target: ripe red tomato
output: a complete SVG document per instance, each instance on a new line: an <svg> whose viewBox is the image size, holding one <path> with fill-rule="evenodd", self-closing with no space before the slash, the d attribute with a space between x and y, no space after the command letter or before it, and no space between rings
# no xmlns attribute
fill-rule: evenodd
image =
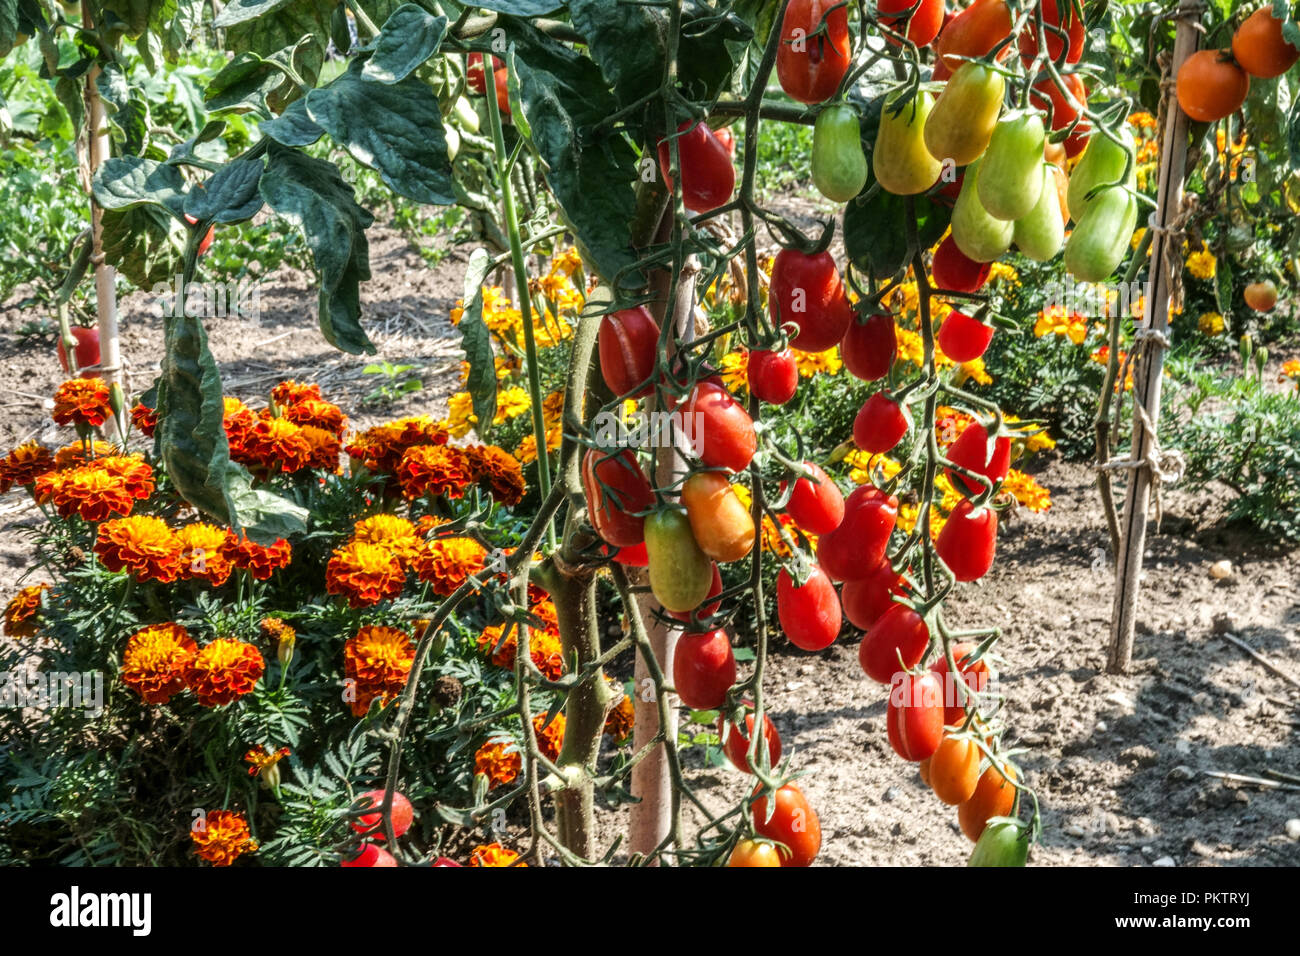
<svg viewBox="0 0 1300 956"><path fill-rule="evenodd" d="M754 724L754 715L751 711L745 715L745 729L743 733L735 722L727 722L721 714L717 722L718 732L722 742L723 753L736 769L746 773L751 772L748 762L748 755ZM779 765L782 748L780 736L769 715L764 713L764 738L767 742L769 767L774 768Z"/></svg>
<svg viewBox="0 0 1300 956"><path fill-rule="evenodd" d="M1241 107L1249 91L1249 76L1222 50L1201 50L1188 57L1180 68L1176 82L1176 95L1180 106L1189 117L1199 122L1216 122L1231 114Z"/></svg>
<svg viewBox="0 0 1300 956"><path fill-rule="evenodd" d="M943 737L943 707L940 684L931 672L921 675L903 674L892 684L887 709L887 732L891 747L905 760L919 762L934 755ZM934 765L931 761L930 772L933 780Z"/></svg>
<svg viewBox="0 0 1300 956"><path fill-rule="evenodd" d="M906 31L906 38L918 47L925 47L934 40L944 22L945 10L944 0L920 0L919 5L911 15ZM880 23L896 33L901 31L904 16L900 16L916 4L916 0L879 0L876 7ZM887 36L887 41L894 45L901 45L896 39Z"/></svg>
<svg viewBox="0 0 1300 956"><path fill-rule="evenodd" d="M823 102L835 93L850 65L850 39L846 5L837 4L836 0L790 0L782 21L776 67L779 82L785 92L798 101L810 104Z"/></svg>
<svg viewBox="0 0 1300 956"><path fill-rule="evenodd" d="M486 82L483 64L483 54L475 52L468 53L466 77L468 90L478 95L484 95L486 91ZM503 65L500 58L493 56L493 63L494 71Z"/></svg>
<svg viewBox="0 0 1300 956"><path fill-rule="evenodd" d="M943 320L937 336L938 343L943 353L956 362L962 363L972 361L982 356L990 343L994 329L959 311L954 309Z"/></svg>
<svg viewBox="0 0 1300 956"><path fill-rule="evenodd" d="M636 456L630 449L623 449L614 454L591 448L584 455L581 474L591 524L602 539L619 548L627 548L644 544L644 514L654 506L655 500L652 488Z"/></svg>
<svg viewBox="0 0 1300 956"><path fill-rule="evenodd" d="M401 792L394 792L391 809L391 813L394 835L399 838L406 833L412 824L414 815L412 806L407 798ZM358 817L351 823L354 830L364 833L378 826L379 828L369 835L372 839L383 841L387 838L381 823L382 815L379 811ZM368 798L375 807L381 807L387 791L381 790L372 790L359 795L363 798Z"/></svg>
<svg viewBox="0 0 1300 956"><path fill-rule="evenodd" d="M736 143L734 133L730 127L725 127L713 130L714 134L727 150L730 157L734 160L736 148Z"/></svg>
<svg viewBox="0 0 1300 956"><path fill-rule="evenodd" d="M803 465L813 473L813 480L802 476L796 481L785 510L799 527L808 534L822 535L834 530L843 520L845 505L843 496L838 486L820 467L806 460ZM786 483L781 483L781 494L785 491Z"/></svg>
<svg viewBox="0 0 1300 956"><path fill-rule="evenodd" d="M776 791L770 820L768 816L768 798L765 794L753 802L752 809L755 830L762 836L785 845L789 851L788 855L782 855L782 867L805 867L811 865L821 847L821 831L819 819L796 783L788 783Z"/></svg>
<svg viewBox="0 0 1300 956"><path fill-rule="evenodd" d="M777 603L778 615L783 631L795 646L806 651L820 651L830 645L838 634L842 624L842 614L838 597L829 578L821 568L814 566L806 582L798 587L785 567L779 572L777 583Z"/></svg>
<svg viewBox="0 0 1300 956"><path fill-rule="evenodd" d="M701 606L691 612L668 611L671 616L689 624L694 616L704 620L717 612L720 606L720 601L713 600L709 603ZM714 561L712 567L713 577L709 592L705 599L707 601L716 597L722 593L723 585L718 564Z"/></svg>
<svg viewBox="0 0 1300 956"><path fill-rule="evenodd" d="M204 237L200 242L197 250L197 254L200 258L207 253L213 243L215 234L215 226L210 226Z"/></svg>
<svg viewBox="0 0 1300 956"><path fill-rule="evenodd" d="M979 645L971 642L960 642L951 646L951 651L961 677L967 687L975 691L982 692L987 689L991 671L985 659L974 661L971 657ZM946 657L941 654L930 669L942 683L945 703L944 722L946 726L957 726L965 722L966 716L964 698L955 685L955 679L950 676Z"/></svg>
<svg viewBox="0 0 1300 956"><path fill-rule="evenodd" d="M931 277L935 286L940 289L956 292L971 293L979 291L985 284L991 272L992 262L977 262L964 255L950 234L936 247L931 266Z"/></svg>
<svg viewBox="0 0 1300 956"><path fill-rule="evenodd" d="M790 340L790 345L807 352L822 352L841 342L855 314L846 295L833 258L828 251L808 256L794 249L782 249L775 258L769 291L769 311L774 325L794 324L798 331Z"/></svg>
<svg viewBox="0 0 1300 956"><path fill-rule="evenodd" d="M845 515L839 526L819 539L817 553L820 566L834 580L847 581L860 579L870 574L884 557L897 518L898 498L886 495L873 487L864 484L854 491L845 502Z"/></svg>
<svg viewBox="0 0 1300 956"><path fill-rule="evenodd" d="M70 331L76 342L73 353L78 370L101 364L101 355L98 329L71 325ZM61 337L57 345L57 353L60 364L65 373L71 373L68 356ZM92 370L79 373L80 377L99 378L100 372Z"/></svg>
<svg viewBox="0 0 1300 956"><path fill-rule="evenodd" d="M1049 74L1035 83L1031 92L1031 104L1049 117L1049 128L1054 131L1062 129L1071 124L1080 114L1087 100L1087 92L1082 79L1077 73L1062 74L1065 90L1060 89Z"/></svg>
<svg viewBox="0 0 1300 956"><path fill-rule="evenodd" d="M986 505L976 511L969 500L963 500L954 509L944 524L935 544L936 553L954 575L957 581L968 582L979 579L990 569L994 557L997 525L996 511Z"/></svg>
<svg viewBox="0 0 1300 956"><path fill-rule="evenodd" d="M860 449L875 454L887 453L899 443L908 431L908 420L901 406L882 392L876 392L866 400L855 418L853 429L854 441Z"/></svg>
<svg viewBox="0 0 1300 956"><path fill-rule="evenodd" d="M929 771L929 784L940 800L949 805L958 805L970 799L978 784L981 753L977 744L968 738L945 735L930 760Z"/></svg>
<svg viewBox="0 0 1300 956"><path fill-rule="evenodd" d="M722 628L707 632L685 633L678 638L674 655L672 677L676 693L684 706L697 710L705 710L720 707L725 703L727 690L735 683L737 670L734 654L726 632Z"/></svg>
<svg viewBox="0 0 1300 956"><path fill-rule="evenodd" d="M398 865L394 857L386 850L371 843L364 843L361 848L359 855L351 859L345 859L340 862L340 867L397 867Z"/></svg>
<svg viewBox="0 0 1300 956"><path fill-rule="evenodd" d="M1085 36L1085 26L1081 17L1075 14L1070 0L1040 0L1049 58L1058 63L1066 46L1066 39L1060 34L1053 31L1051 27L1063 30L1068 41L1068 48L1065 59L1066 63L1077 63L1082 56ZM1031 17L1019 37L1019 48L1022 60L1027 67L1036 57L1039 50L1037 30L1035 20Z"/></svg>
<svg viewBox="0 0 1300 956"><path fill-rule="evenodd" d="M707 124L688 120L678 125L678 158L682 176L682 196L685 207L690 211L702 213L715 209L729 201L734 190L735 172L731 157L726 147ZM658 159L667 189L671 192L675 187L670 172L671 153L668 141L663 139L658 145Z"/></svg>
<svg viewBox="0 0 1300 956"><path fill-rule="evenodd" d="M508 68L502 67L494 70L494 84L497 103L503 120L508 120L511 115L508 82Z"/></svg>
<svg viewBox="0 0 1300 956"><path fill-rule="evenodd" d="M747 377L751 392L762 401L776 405L784 405L796 394L799 377L798 365L791 349L787 348L777 352L753 349L749 352L747 362Z"/></svg>
<svg viewBox="0 0 1300 956"><path fill-rule="evenodd" d="M751 840L741 840L736 845L729 856L726 866L730 868L747 867L777 867L781 866L779 852L773 844Z"/></svg>
<svg viewBox="0 0 1300 956"><path fill-rule="evenodd" d="M980 777L973 795L959 806L959 824L964 834L972 841L977 841L984 830L988 819L999 816L1010 816L1014 811L1018 790L1011 781L1018 780L1019 776L1014 765L1007 763L1002 766L1006 776L995 766L988 767Z"/></svg>
<svg viewBox="0 0 1300 956"><path fill-rule="evenodd" d="M990 454L987 429L977 421L966 427L948 449L945 455L949 460L960 466L989 478L995 486L1007 476L1010 460L1010 439L1004 436L996 439ZM984 488L976 481L947 468L946 473L953 486L960 491L963 487L971 494L978 494Z"/></svg>
<svg viewBox="0 0 1300 956"><path fill-rule="evenodd" d="M653 387L650 380L656 369L660 334L660 328L645 305L610 313L602 317L597 340L602 377L611 391L617 396L641 397L650 393Z"/></svg>
<svg viewBox="0 0 1300 956"><path fill-rule="evenodd" d="M864 673L873 680L886 685L892 685L900 671L900 655L902 660L902 669L911 669L921 662L929 645L930 637L928 627L922 617L914 610L904 605L895 603L869 628L859 647L859 662Z"/></svg>
<svg viewBox="0 0 1300 956"><path fill-rule="evenodd" d="M880 380L889 374L897 355L897 342L894 316L890 314L875 314L867 318L865 322L851 321L840 345L841 358L844 365L853 376L865 381Z"/></svg>
<svg viewBox="0 0 1300 956"><path fill-rule="evenodd" d="M1274 17L1270 5L1265 5L1250 15L1235 32L1231 46L1233 55L1242 68L1250 75L1261 78L1270 78L1278 76L1290 69L1300 58L1300 52L1286 41L1282 34L1282 21Z"/></svg>
<svg viewBox="0 0 1300 956"><path fill-rule="evenodd" d="M1010 35L1012 24L1010 12L1005 0L976 0L971 5L957 15L943 27L936 46L946 70L955 72L964 61L960 57L981 58L1001 41ZM999 59L1005 56L1009 48L1009 44L999 55Z"/></svg>
<svg viewBox="0 0 1300 956"><path fill-rule="evenodd" d="M722 386L708 381L701 381L675 410L683 434L697 457L708 467L724 467L736 472L744 470L749 464L757 448L757 441L752 420L743 406Z"/></svg>
<svg viewBox="0 0 1300 956"><path fill-rule="evenodd" d="M648 555L644 540L638 544L628 547L617 549L612 558L619 563L629 567L648 567Z"/></svg>
<svg viewBox="0 0 1300 956"><path fill-rule="evenodd" d="M905 585L903 577L893 571L892 565L886 557L865 577L844 583L841 594L841 602L844 615L856 627L865 631L869 629L888 611L895 606L893 595L905 593Z"/></svg>

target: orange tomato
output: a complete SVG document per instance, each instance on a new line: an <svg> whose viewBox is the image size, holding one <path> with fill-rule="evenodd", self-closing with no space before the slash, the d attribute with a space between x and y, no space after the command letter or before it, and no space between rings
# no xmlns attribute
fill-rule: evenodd
<svg viewBox="0 0 1300 956"><path fill-rule="evenodd" d="M970 799L975 792L980 778L979 769L981 755L978 745L968 738L945 736L934 755L930 759L929 784L940 800L949 805L959 805Z"/></svg>
<svg viewBox="0 0 1300 956"><path fill-rule="evenodd" d="M990 818L1010 815L1014 809L1018 790L1011 781L1020 779L1013 764L1004 763L1005 777L994 765L987 768L980 777L974 792L969 799L960 804L958 812L959 824L964 834L973 842L978 840Z"/></svg>
<svg viewBox="0 0 1300 956"><path fill-rule="evenodd" d="M1249 77L1224 51L1202 50L1187 58L1179 71L1176 83L1176 94L1180 106L1189 117L1200 122L1215 122L1235 112L1243 104L1249 89Z"/></svg>
<svg viewBox="0 0 1300 956"><path fill-rule="evenodd" d="M979 58L986 54L999 42L1010 35L1012 24L1011 14L1005 0L976 0L942 28L937 43L937 49L942 59L941 63L949 71L956 71L965 61L959 57ZM1004 58L1013 45L1009 44L999 53L999 59Z"/></svg>
<svg viewBox="0 0 1300 956"><path fill-rule="evenodd" d="M1300 59L1300 52L1282 37L1282 21L1273 17L1270 6L1264 6L1249 16L1237 30L1233 37L1231 46L1233 55L1242 68L1250 75L1261 78L1271 78L1283 74Z"/></svg>
<svg viewBox="0 0 1300 956"><path fill-rule="evenodd" d="M719 472L697 472L689 477L682 488L681 496L693 534L702 551L715 560L723 563L739 560L751 552L755 538L755 529L751 515L735 494L727 477Z"/></svg>
<svg viewBox="0 0 1300 956"><path fill-rule="evenodd" d="M741 840L737 844L728 858L727 867L781 867L779 852L773 844L751 840Z"/></svg>

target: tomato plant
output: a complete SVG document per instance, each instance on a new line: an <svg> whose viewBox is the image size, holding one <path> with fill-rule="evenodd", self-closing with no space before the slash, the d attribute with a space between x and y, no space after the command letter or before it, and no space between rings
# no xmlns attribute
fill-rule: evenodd
<svg viewBox="0 0 1300 956"><path fill-rule="evenodd" d="M836 92L849 66L850 40L847 7L832 0L791 0L786 6L779 33L780 38L776 61L777 76L784 91L798 101L811 104L823 102Z"/></svg>
<svg viewBox="0 0 1300 956"><path fill-rule="evenodd" d="M781 866L803 867L811 865L821 848L822 836L819 818L799 787L793 783L789 783L776 790L769 816L768 795L760 795L752 804L754 828L761 836L784 845L788 851L781 858Z"/></svg>
<svg viewBox="0 0 1300 956"><path fill-rule="evenodd" d="M727 692L735 682L737 672L736 663L730 641L724 629L717 629L707 632L687 632L678 639L673 658L673 682L678 696L685 706L702 710L720 707L725 701Z"/></svg>
<svg viewBox="0 0 1300 956"><path fill-rule="evenodd" d="M835 261L828 251L811 255L787 248L779 252L774 261L768 302L773 325L793 324L797 330L791 339L791 345L804 351L817 352L830 348L842 339L853 317L853 311L843 288Z"/></svg>
<svg viewBox="0 0 1300 956"><path fill-rule="evenodd" d="M777 607L782 630L795 646L806 651L820 651L830 645L838 635L843 620L839 599L829 578L821 568L815 566L810 569L802 583L797 583L785 568L779 572L777 583Z"/></svg>

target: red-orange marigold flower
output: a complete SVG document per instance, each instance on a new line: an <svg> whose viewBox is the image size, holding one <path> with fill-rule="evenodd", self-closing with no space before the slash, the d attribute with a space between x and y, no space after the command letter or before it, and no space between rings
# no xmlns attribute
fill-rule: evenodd
<svg viewBox="0 0 1300 956"><path fill-rule="evenodd" d="M292 554L289 542L280 537L270 545L264 546L242 535L238 536L232 534L227 540L226 551L227 557L236 568L249 571L253 578L260 581L268 580L275 571L288 566L291 562Z"/></svg>
<svg viewBox="0 0 1300 956"><path fill-rule="evenodd" d="M138 403L132 407L130 414L133 425L146 437L153 437L158 423L158 414L156 409L150 408L142 403Z"/></svg>
<svg viewBox="0 0 1300 956"><path fill-rule="evenodd" d="M469 867L509 867L513 866L526 867L526 863L514 863L520 856L516 851L506 848L498 842L476 846L471 853L469 860Z"/></svg>
<svg viewBox="0 0 1300 956"><path fill-rule="evenodd" d="M11 637L21 638L34 636L38 632L42 593L51 588L49 584L44 583L25 587L19 590L6 606L4 614L3 634Z"/></svg>
<svg viewBox="0 0 1300 956"><path fill-rule="evenodd" d="M54 459L56 467L63 469L85 464L95 459L119 455L120 451L116 446L108 442L97 440L84 443L80 441L71 443L62 447L55 452Z"/></svg>
<svg viewBox="0 0 1300 956"><path fill-rule="evenodd" d="M345 676L354 681L355 698L350 702L353 716L362 717L367 713L373 700L379 698L384 703L396 696L406 684L414 656L414 646L406 632L391 627L372 625L360 627L356 635L346 641L344 650Z"/></svg>
<svg viewBox="0 0 1300 956"><path fill-rule="evenodd" d="M295 402L284 404L277 401L281 408L282 417L289 421L302 427L311 426L327 432L340 440L345 432L347 419L339 406L317 397L306 397Z"/></svg>
<svg viewBox="0 0 1300 956"><path fill-rule="evenodd" d="M548 714L542 713L534 717L532 722L535 729L539 752L548 759L555 761L558 757L563 744L565 734L566 720L565 715L558 711L548 725L545 721Z"/></svg>
<svg viewBox="0 0 1300 956"><path fill-rule="evenodd" d="M231 638L219 638L202 648L186 672L186 685L194 692L202 706L213 707L227 704L252 691L265 670L265 662L259 650L253 645Z"/></svg>
<svg viewBox="0 0 1300 956"><path fill-rule="evenodd" d="M515 743L507 740L496 740L487 742L479 748L475 755L475 774L483 774L489 779L489 790L512 783L519 775L522 765L521 755Z"/></svg>
<svg viewBox="0 0 1300 956"><path fill-rule="evenodd" d="M442 496L453 499L462 497L466 486L472 482L469 463L463 450L454 446L438 445L419 445L406 450L398 464L395 473L405 497L409 499Z"/></svg>
<svg viewBox="0 0 1300 956"><path fill-rule="evenodd" d="M282 418L259 418L244 432L240 444L231 443L231 457L236 461L270 472L294 473L307 466L313 454L313 445L300 427Z"/></svg>
<svg viewBox="0 0 1300 956"><path fill-rule="evenodd" d="M229 530L206 523L194 523L176 530L182 545L182 579L204 579L216 587L225 583L233 569L229 546L234 537Z"/></svg>
<svg viewBox="0 0 1300 956"><path fill-rule="evenodd" d="M399 595L405 586L406 574L398 557L385 546L356 541L350 541L334 551L326 570L326 585L328 593L346 596L350 606L358 608L370 606Z"/></svg>
<svg viewBox="0 0 1300 956"><path fill-rule="evenodd" d="M634 729L635 717L634 703L630 695L623 693L620 700L608 713L604 727L604 733L608 735L617 743L622 743L630 737Z"/></svg>
<svg viewBox="0 0 1300 956"><path fill-rule="evenodd" d="M504 505L512 507L521 501L526 490L526 485L521 464L516 458L497 446L472 446L465 450L471 478L485 487L493 499Z"/></svg>
<svg viewBox="0 0 1300 956"><path fill-rule="evenodd" d="M257 776L268 770L275 768L280 760L290 755L291 751L289 747L282 747L273 752L269 752L264 745L257 745L246 752L243 759L250 764L249 771L249 776Z"/></svg>
<svg viewBox="0 0 1300 956"><path fill-rule="evenodd" d="M165 583L175 582L181 571L181 541L161 518L135 515L103 522L99 527L94 550L104 565L111 571L127 571L140 581L156 580Z"/></svg>
<svg viewBox="0 0 1300 956"><path fill-rule="evenodd" d="M98 378L77 378L63 382L56 391L52 416L55 422L61 425L78 424L96 427L103 424L112 413L110 402L110 388L106 382Z"/></svg>
<svg viewBox="0 0 1300 956"><path fill-rule="evenodd" d="M378 473L393 473L407 449L420 445L446 445L449 435L445 428L427 416L415 416L401 419L373 427L355 436L346 449L350 457L370 471Z"/></svg>
<svg viewBox="0 0 1300 956"><path fill-rule="evenodd" d="M304 467L336 473L340 471L341 444L339 438L332 432L310 424L299 425L302 437L308 442L309 452Z"/></svg>
<svg viewBox="0 0 1300 956"><path fill-rule="evenodd" d="M112 515L125 516L130 513L136 500L145 500L154 492L155 484L152 469L139 455L115 455L92 460L85 464L46 473L37 479L33 492L34 499L41 504L53 504L58 514L66 518L75 514L90 522L104 521Z"/></svg>
<svg viewBox="0 0 1300 956"><path fill-rule="evenodd" d="M196 855L215 866L229 866L244 853L255 852L258 848L257 842L252 839L247 820L242 813L223 810L214 810L205 814L201 823L197 820L191 828L190 835L195 848Z"/></svg>
<svg viewBox="0 0 1300 956"><path fill-rule="evenodd" d="M414 562L415 570L420 580L429 582L436 594L445 596L451 594L470 576L478 573L484 569L487 552L479 542L467 537L452 537L429 541L418 553Z"/></svg>
<svg viewBox="0 0 1300 956"><path fill-rule="evenodd" d="M37 478L55 468L56 464L49 449L32 440L15 447L5 458L0 459L0 494L7 493L13 486L27 486L33 484Z"/></svg>
<svg viewBox="0 0 1300 956"><path fill-rule="evenodd" d="M175 623L162 623L148 626L134 633L128 640L123 656L121 675L123 682L137 692L148 704L164 703L185 688L187 672L199 652L196 643L185 628Z"/></svg>

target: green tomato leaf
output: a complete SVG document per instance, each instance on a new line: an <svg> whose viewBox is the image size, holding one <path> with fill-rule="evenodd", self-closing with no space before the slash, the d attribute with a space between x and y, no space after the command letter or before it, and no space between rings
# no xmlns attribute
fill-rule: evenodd
<svg viewBox="0 0 1300 956"><path fill-rule="evenodd" d="M286 146L295 147L307 146L318 141L325 131L308 117L305 100L298 100L293 103L278 117L260 123L259 131Z"/></svg>
<svg viewBox="0 0 1300 956"><path fill-rule="evenodd" d="M667 16L663 11L649 6L629 4L610 4L604 0L569 0L569 14L573 25L585 38L591 56L622 103L631 103L662 82L665 66L664 38L666 34Z"/></svg>
<svg viewBox="0 0 1300 956"><path fill-rule="evenodd" d="M384 181L398 193L417 202L445 206L455 201L445 137L437 101L430 87L412 75L397 83L381 83L363 76L364 64L354 59L346 72L322 89L313 90L307 97L307 115L346 148L357 161L379 171Z"/></svg>
<svg viewBox="0 0 1300 956"><path fill-rule="evenodd" d="M473 6L505 14L526 18L549 15L565 7L565 3L554 0L487 0L487 2L476 2Z"/></svg>
<svg viewBox="0 0 1300 956"><path fill-rule="evenodd" d="M438 50L447 29L447 18L443 16L434 17L415 4L404 4L395 11L384 24L371 57L364 65L362 73L365 78L387 84L396 83L404 79Z"/></svg>
<svg viewBox="0 0 1300 956"><path fill-rule="evenodd" d="M280 51L293 50L292 65L308 86L314 86L317 82L328 42L330 16L335 0L290 0L290 2L273 6L254 19L245 20L229 28L226 35L228 49L250 52L268 59ZM277 112L299 93L293 86L286 86L284 90L270 97L270 106Z"/></svg>
<svg viewBox="0 0 1300 956"><path fill-rule="evenodd" d="M466 387L470 394L477 423L476 430L483 439L490 432L497 408L497 389L495 365L490 332L482 319L483 302L482 287L490 267L490 257L486 249L478 248L472 254L467 268L463 290L464 310L458 326L469 367Z"/></svg>
<svg viewBox="0 0 1300 956"><path fill-rule="evenodd" d="M182 174L177 168L158 161L132 156L111 158L102 163L92 179L92 190L96 201L105 209L124 209L143 204L155 204L165 208L179 219L183 217L185 196L185 184Z"/></svg>
<svg viewBox="0 0 1300 956"><path fill-rule="evenodd" d="M252 476L242 465L231 462L227 466L227 496L246 535L259 544L270 545L278 538L285 538L306 533L309 513L306 509L283 497L267 490L252 487Z"/></svg>
<svg viewBox="0 0 1300 956"><path fill-rule="evenodd" d="M0 57L8 56L15 44L18 32L18 5L17 0L0 0Z"/></svg>
<svg viewBox="0 0 1300 956"><path fill-rule="evenodd" d="M159 283L165 283L171 278L178 251L169 237L176 222L160 205L144 204L124 209L105 209L102 218L102 242L106 262L112 265L138 288L149 290Z"/></svg>
<svg viewBox="0 0 1300 956"><path fill-rule="evenodd" d="M292 0L233 0L214 18L213 27L224 28L261 17L288 4Z"/></svg>
<svg viewBox="0 0 1300 956"><path fill-rule="evenodd" d="M271 63L254 53L241 52L228 63L208 82L205 94L205 105L210 112L268 112L267 99L285 83L285 75Z"/></svg>
<svg viewBox="0 0 1300 956"><path fill-rule="evenodd" d="M258 191L258 184L264 168L261 160L234 160L216 170L206 182L195 186L186 197L184 212L196 220L223 223L241 222L251 218L263 206L263 200Z"/></svg>

